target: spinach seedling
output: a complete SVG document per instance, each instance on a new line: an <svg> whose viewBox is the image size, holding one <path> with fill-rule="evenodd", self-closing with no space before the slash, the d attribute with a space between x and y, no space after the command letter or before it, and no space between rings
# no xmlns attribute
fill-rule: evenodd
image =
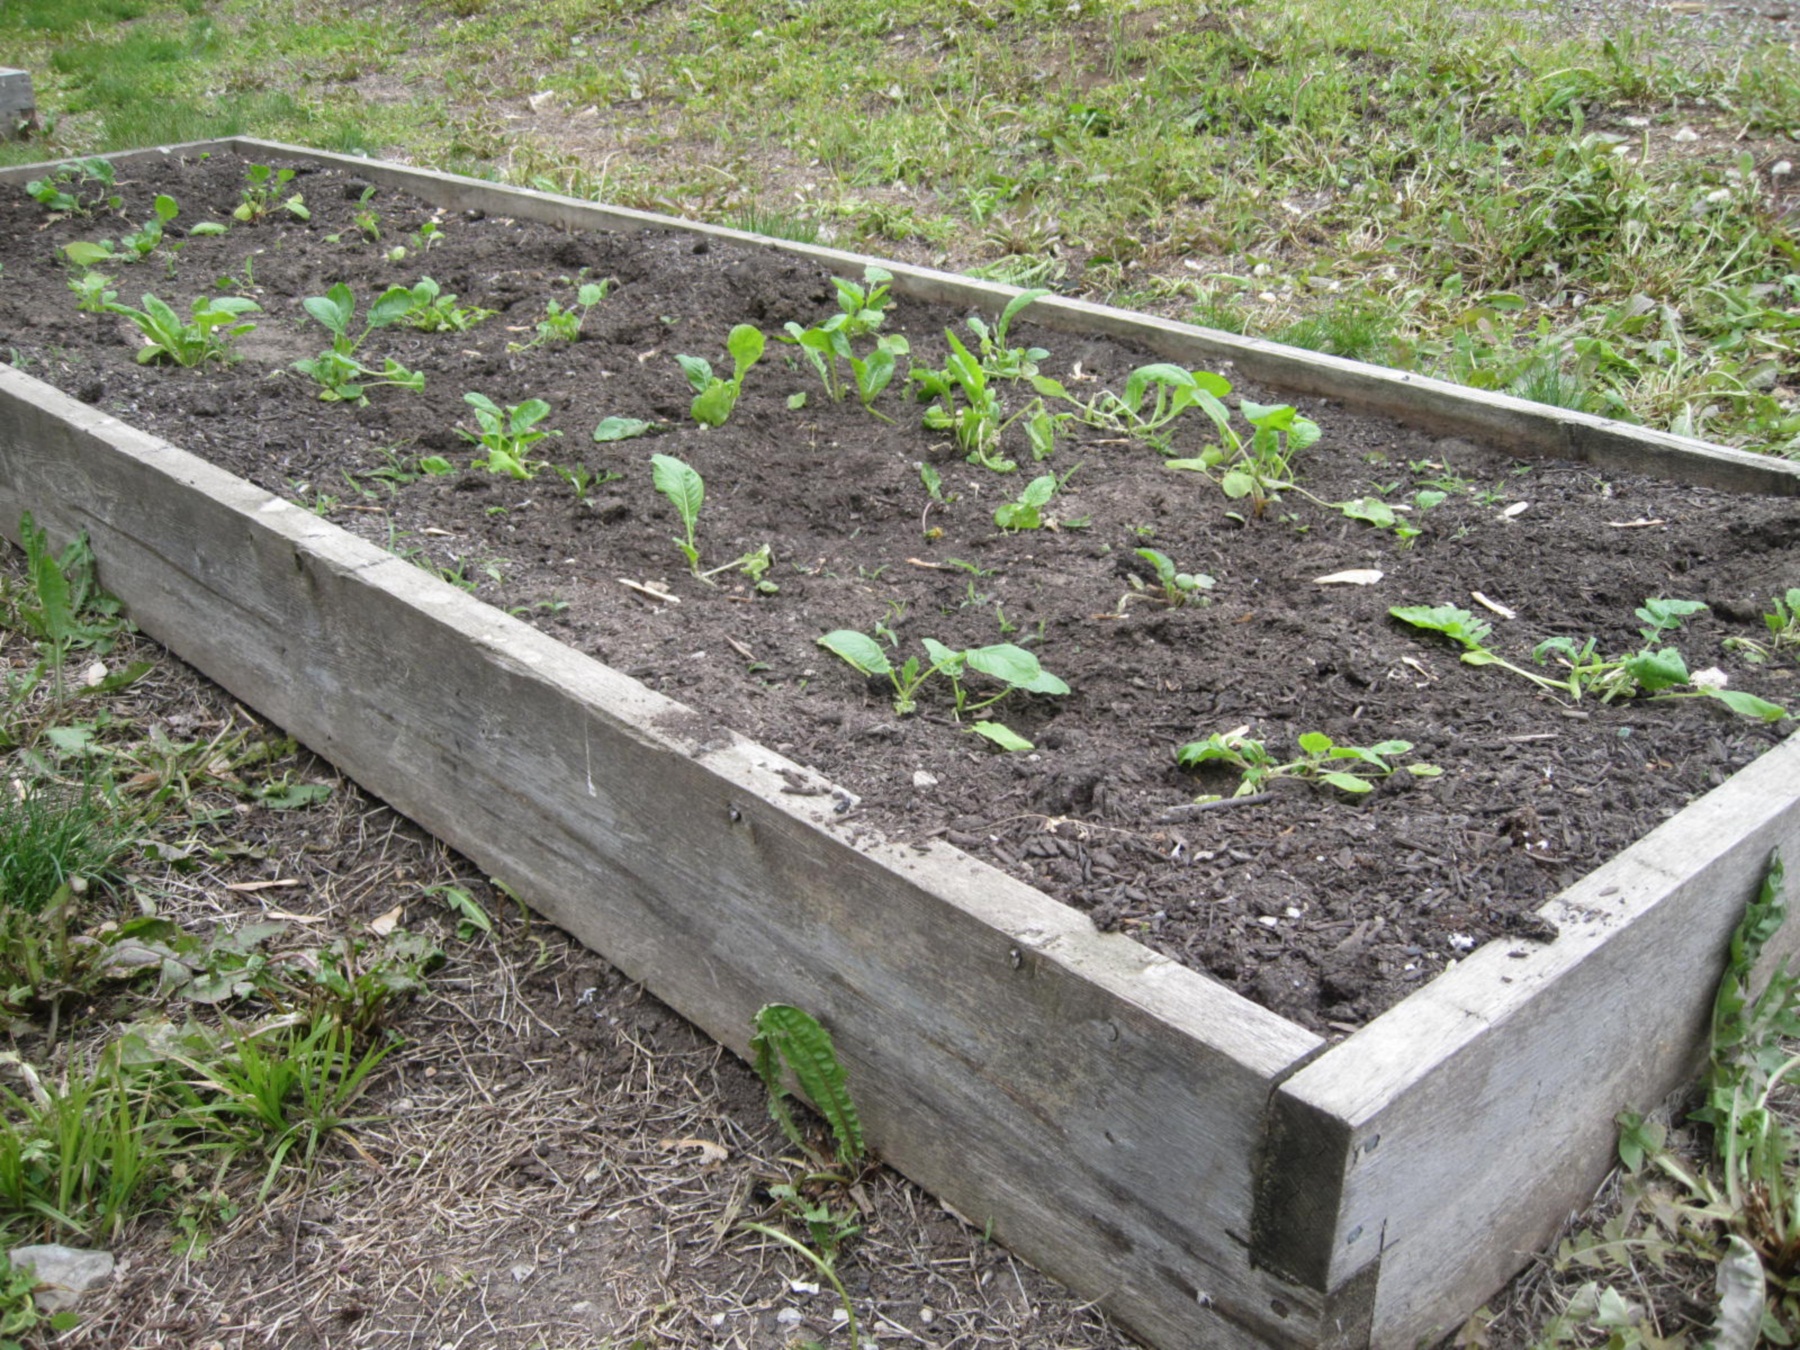
<svg viewBox="0 0 1800 1350"><path fill-rule="evenodd" d="M1135 556L1152 566L1158 590L1153 596L1145 591L1143 582L1135 576L1127 577L1135 592L1122 598L1121 610L1127 600L1140 596L1155 599L1170 607L1178 607L1198 601L1204 603L1204 593L1214 587L1215 579L1208 574L1180 572L1167 555L1156 549L1147 547L1134 550Z"/></svg>
<svg viewBox="0 0 1800 1350"><path fill-rule="evenodd" d="M765 575L773 566L772 550L766 544L729 562L704 571L700 568L700 552L697 545L697 524L705 499L704 482L700 474L678 458L662 454L651 456L654 488L672 503L683 525L685 537L672 540L688 562L691 576L712 585L711 578L722 572L741 571L750 578L759 593L773 594L780 588Z"/></svg>
<svg viewBox="0 0 1800 1350"><path fill-rule="evenodd" d="M560 431L538 429L538 425L551 413L548 402L535 398L502 409L485 395L471 391L464 394L464 401L472 407L480 429L478 434L461 427L456 428L459 436L482 447L486 453L472 463L471 467L523 480L531 479L544 464L529 458L529 448L547 437L560 436Z"/></svg>
<svg viewBox="0 0 1800 1350"><path fill-rule="evenodd" d="M184 321L168 304L152 294L144 294L141 310L111 302L104 304L105 311L123 315L138 328L146 340L135 358L143 364L164 356L181 366L192 367L214 359L229 359L228 341L254 329L255 323L240 320L244 314L261 310L255 302L243 297L197 297L192 304L192 321Z"/></svg>
<svg viewBox="0 0 1800 1350"><path fill-rule="evenodd" d="M545 317L535 325L536 336L529 343L509 344L508 351L523 352L549 342L575 342L580 338L581 328L588 312L606 298L614 282L609 278L598 282L583 283L579 286L574 304L566 308L553 299L547 300Z"/></svg>
<svg viewBox="0 0 1800 1350"><path fill-rule="evenodd" d="M402 322L415 329L425 332L465 332L493 315L498 311L477 307L459 308L456 295L443 293L435 279L423 277L411 288L412 304L402 317Z"/></svg>
<svg viewBox="0 0 1800 1350"><path fill-rule="evenodd" d="M1011 426L1023 420L1035 458L1043 459L1053 452L1057 418L1048 412L1039 397L1009 417L987 370L951 330L944 332L950 349L944 368L936 370L914 367L911 374L919 401L937 400L923 415L922 424L929 430L951 431L970 460L996 472L1012 472L1018 465L997 453L1001 436Z"/></svg>
<svg viewBox="0 0 1800 1350"><path fill-rule="evenodd" d="M1047 526L1054 528L1056 523L1043 515L1043 508L1063 490L1069 478L1081 466L1077 464L1060 476L1053 474L1040 475L1027 484L1014 501L1002 504L994 513L994 522L1001 530L1016 531L1035 530Z"/></svg>
<svg viewBox="0 0 1800 1350"><path fill-rule="evenodd" d="M399 286L391 287L370 304L362 331L352 336L356 310L355 297L346 283L338 282L324 295L304 298L304 311L332 334L332 345L318 357L295 362L292 369L315 380L321 387L321 401L343 401L366 407L366 389L387 385L418 392L425 386L423 373L411 371L392 358L386 358L378 373L356 356L362 344L373 330L403 321L417 304L412 290Z"/></svg>
<svg viewBox="0 0 1800 1350"><path fill-rule="evenodd" d="M1034 654L1013 644L1003 643L957 651L931 639L922 639L929 660L928 664L913 655L896 668L878 641L866 634L846 629L825 633L816 642L865 675L888 678L894 691L893 704L896 715L904 716L916 710L920 688L934 676L944 675L953 687L957 715L980 711L1016 691L1062 696L1071 692L1067 683L1043 669ZM998 693L972 704L962 683L968 671L975 671L1000 681L1004 687Z"/></svg>
<svg viewBox="0 0 1800 1350"><path fill-rule="evenodd" d="M310 220L310 210L305 206L303 195L297 192L277 202L278 195L296 175L292 168L274 169L270 166L253 164L246 168L247 184L242 191L240 203L233 209L232 216L242 223L259 223L277 208L302 221Z"/></svg>
<svg viewBox="0 0 1800 1350"><path fill-rule="evenodd" d="M1566 687L1563 683L1543 677L1505 660L1486 647L1485 643L1492 630L1491 626L1468 611L1449 605L1439 606L1398 606L1388 609L1391 616L1411 626L1442 634L1463 648L1462 662L1475 666L1497 665L1545 689L1559 691Z"/></svg>
<svg viewBox="0 0 1800 1350"><path fill-rule="evenodd" d="M55 215L87 216L100 209L118 210L123 199L113 191L116 175L113 164L101 157L58 164L42 177L25 183L26 193Z"/></svg>
<svg viewBox="0 0 1800 1350"><path fill-rule="evenodd" d="M1177 762L1186 769L1216 763L1238 770L1241 779L1234 796L1241 797L1263 791L1274 778L1293 778L1327 785L1354 796L1366 795L1373 790L1373 780L1388 778L1399 769L1389 761L1412 750L1411 742L1390 739L1368 747L1338 745L1326 733L1312 732L1298 737L1299 758L1283 763L1277 761L1264 742L1250 737L1246 726L1178 747ZM1423 778L1441 775L1441 768L1424 762L1403 766L1409 774Z"/></svg>
<svg viewBox="0 0 1800 1350"><path fill-rule="evenodd" d="M728 419L740 395L744 378L762 356L765 349L765 338L760 330L750 324L738 324L728 334L726 345L735 365L730 381L716 377L709 362L701 358L678 354L676 358L696 393L689 411L697 423L711 427L723 425Z"/></svg>
<svg viewBox="0 0 1800 1350"><path fill-rule="evenodd" d="M840 308L836 329L849 339L874 333L886 320L890 303L889 291L893 276L885 269L872 264L864 269L863 286L842 278L832 278Z"/></svg>
<svg viewBox="0 0 1800 1350"><path fill-rule="evenodd" d="M109 288L113 279L96 271L89 270L68 282L69 288L76 294L78 310L89 313L105 313L109 305L117 300L117 292Z"/></svg>
<svg viewBox="0 0 1800 1350"><path fill-rule="evenodd" d="M105 263L135 264L151 256L163 242L165 225L175 219L179 210L176 199L163 193L155 198L152 217L137 230L124 235L116 245L110 238L97 241L75 241L63 246L63 252L70 262L78 266L90 267Z"/></svg>
<svg viewBox="0 0 1800 1350"><path fill-rule="evenodd" d="M1765 662L1786 648L1800 650L1800 588L1790 588L1784 595L1771 598L1771 610L1761 617L1771 637L1766 643L1751 639L1734 637L1725 639L1724 646L1729 650L1740 652L1753 663Z"/></svg>
<svg viewBox="0 0 1800 1350"><path fill-rule="evenodd" d="M1018 348L1008 346L1010 325L1020 312L1039 299L1050 293L1048 289L1026 289L1006 305L992 331L978 315L966 319L967 327L978 340L981 367L991 376L1002 379L1030 379L1038 374L1040 363L1049 357L1049 351L1040 347Z"/></svg>
<svg viewBox="0 0 1800 1350"><path fill-rule="evenodd" d="M556 475L570 487L578 503L586 503L593 489L598 486L621 479L623 475L610 471L603 471L597 474L585 464L552 465Z"/></svg>

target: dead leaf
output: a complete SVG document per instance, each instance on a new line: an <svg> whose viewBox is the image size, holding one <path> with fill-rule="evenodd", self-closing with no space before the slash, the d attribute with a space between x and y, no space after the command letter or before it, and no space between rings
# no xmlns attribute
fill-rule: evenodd
<svg viewBox="0 0 1800 1350"><path fill-rule="evenodd" d="M397 906L367 923L368 929L378 937L385 937L392 933L398 925L402 916L403 904Z"/></svg>
<svg viewBox="0 0 1800 1350"><path fill-rule="evenodd" d="M300 914L278 909L270 909L265 912L267 917L274 920L293 922L305 925L325 923L329 921L326 916Z"/></svg>
<svg viewBox="0 0 1800 1350"><path fill-rule="evenodd" d="M1609 528L1628 529L1666 526L1666 520L1659 518L1641 518L1631 521L1610 521L1606 523Z"/></svg>
<svg viewBox="0 0 1800 1350"><path fill-rule="evenodd" d="M1508 506L1501 514L1502 518L1508 519L1516 517L1529 509L1529 503L1521 501Z"/></svg>
<svg viewBox="0 0 1800 1350"><path fill-rule="evenodd" d="M1315 584L1327 585L1342 584L1363 586L1376 584L1383 579L1385 573L1376 569L1349 569L1314 578Z"/></svg>
<svg viewBox="0 0 1800 1350"><path fill-rule="evenodd" d="M658 1147L667 1152L678 1152L696 1149L700 1154L703 1165L710 1167L722 1163L729 1158L729 1149L714 1141L696 1137L683 1137L681 1138L663 1138L658 1141Z"/></svg>

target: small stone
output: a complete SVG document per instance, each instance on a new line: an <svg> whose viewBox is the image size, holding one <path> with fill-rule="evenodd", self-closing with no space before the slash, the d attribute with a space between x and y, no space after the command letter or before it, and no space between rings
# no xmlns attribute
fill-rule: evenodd
<svg viewBox="0 0 1800 1350"><path fill-rule="evenodd" d="M1673 140L1679 143L1690 143L1700 140L1699 134L1690 127L1685 126L1673 133Z"/></svg>
<svg viewBox="0 0 1800 1350"><path fill-rule="evenodd" d="M13 1267L31 1266L40 1286L33 1294L41 1311L48 1313L63 1311L75 1305L82 1294L111 1277L115 1268L115 1259L109 1251L77 1249L58 1244L42 1244L12 1248L7 1255Z"/></svg>
<svg viewBox="0 0 1800 1350"><path fill-rule="evenodd" d="M927 770L917 770L912 776L912 783L915 789L924 790L937 786L939 782L938 778Z"/></svg>
<svg viewBox="0 0 1800 1350"><path fill-rule="evenodd" d="M1781 160L1771 166L1769 172L1772 177L1784 177L1793 173L1793 166L1790 160Z"/></svg>

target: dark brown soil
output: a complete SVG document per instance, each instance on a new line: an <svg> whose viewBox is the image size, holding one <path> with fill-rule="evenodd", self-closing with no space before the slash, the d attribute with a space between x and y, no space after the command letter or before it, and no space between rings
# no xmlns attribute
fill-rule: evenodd
<svg viewBox="0 0 1800 1350"><path fill-rule="evenodd" d="M829 399L773 334L836 308L828 273L784 255L677 235L572 235L507 219L437 215L421 203L297 164L312 221L270 218L112 272L126 300L151 290L182 308L219 283L264 308L236 363L185 370L135 364L136 331L116 316L77 313L57 248L130 228L118 218L52 221L21 192L0 195L0 341L19 367L442 571L582 650L819 769L857 795L864 819L899 837L941 836L1312 1028L1343 1031L1375 1015L1473 944L1500 935L1546 936L1530 914L1543 900L1751 760L1783 734L1705 701L1572 706L1496 670L1475 670L1386 616L1391 604L1463 604L1478 590L1518 612L1495 622L1494 646L1520 664L1546 635L1596 636L1609 652L1637 646L1633 609L1650 595L1698 599L1712 606L1677 639L1692 669L1722 666L1735 686L1783 700L1796 692L1792 661L1750 666L1723 639L1759 636L1770 596L1800 583L1800 507L1554 464L1519 464L1497 449L1435 439L1325 403L1297 401L1325 434L1298 462L1299 481L1325 501L1445 480L1451 491L1410 546L1291 494L1258 518L1144 447L1071 434L1046 468L1074 474L1052 508L1061 528L1003 534L992 513L1035 473L1022 433L1008 446L1022 470L1002 477L964 462L897 387L880 404L893 424ZM911 654L929 637L955 647L1022 641L1074 689L1067 698L1012 697L997 711L1036 751L1002 755L957 722L945 691L927 692L919 715L895 717L888 694L815 645L822 632L883 624ZM498 316L466 333L375 332L365 351L426 372L423 394L376 389L367 408L325 403L288 365L325 345L300 303L342 279L361 299L423 275ZM1254 805L1189 815L1196 794L1233 792L1231 775L1180 771L1173 754L1181 743L1246 725L1284 759L1306 731L1359 745L1404 738L1441 778L1394 777L1363 801L1298 784ZM551 471L523 483L467 469L466 390L509 404L543 397L562 436L535 448L545 459L620 475L582 500ZM779 592L760 596L736 573L697 583L670 541L680 523L651 486L650 454L677 455L706 477L699 542L709 567L768 543ZM728 369L724 334L746 321L772 336L727 426L697 428L676 352ZM217 157L124 185L128 221L144 220L156 191L178 198L184 222L228 218L244 180L242 164ZM1050 349L1044 371L1085 392L1117 387L1148 353L1016 325L1013 338ZM581 277L616 279L577 343L508 352ZM1169 609L1136 594L1146 544L1217 580L1207 603ZM959 314L902 300L891 321L923 363L938 364ZM657 435L597 446L591 430L610 415L655 420ZM388 470L426 454L451 458L460 472L398 484ZM1319 575L1371 566L1386 574L1375 586L1319 586ZM1195 414L1174 436L1177 454L1198 454L1209 426ZM930 502L919 463L941 472L949 505ZM421 253L409 237L435 217L444 241ZM680 603L655 601L620 580L667 587ZM366 208L379 212L378 243L352 222ZM1240 385L1237 394L1272 403L1281 393Z"/></svg>

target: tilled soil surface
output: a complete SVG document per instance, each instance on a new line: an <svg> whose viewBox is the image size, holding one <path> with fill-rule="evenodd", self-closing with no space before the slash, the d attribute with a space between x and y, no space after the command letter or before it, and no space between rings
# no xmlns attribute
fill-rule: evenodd
<svg viewBox="0 0 1800 1350"><path fill-rule="evenodd" d="M1551 463L1518 463L1499 448L1435 439L1319 401L1295 401L1324 433L1294 464L1299 484L1322 501L1444 491L1408 545L1291 492L1259 514L1141 444L1071 426L1046 465L1034 466L1021 423L1002 445L1022 466L1005 476L968 463L896 381L871 415L852 397L835 404L779 331L835 312L830 274L783 254L676 235L569 234L505 218L454 215L306 164L293 165L311 220L273 214L214 238L183 235L196 220L228 220L246 179L242 163L220 157L128 172L120 216L52 219L21 191L0 193L0 344L27 371L457 579L591 655L822 771L857 796L861 817L896 837L941 836L1303 1024L1326 1032L1359 1026L1481 940L1549 935L1532 910L1766 749L1784 733L1704 701L1611 704L1555 698L1513 675L1459 665L1452 649L1391 621L1389 605L1498 602L1492 646L1522 666L1546 636L1595 637L1607 653L1637 648L1635 607L1655 595L1710 605L1675 638L1691 669L1720 666L1736 687L1784 700L1796 691L1792 658L1753 665L1724 640L1762 637L1770 597L1800 583L1800 507ZM167 242L147 263L105 269L127 303L153 291L184 312L200 293L246 295L262 308L235 361L186 370L134 361L138 332L119 315L78 313L60 246L119 234L149 216L158 191L181 205ZM897 717L886 681L870 681L816 645L835 628L883 634L898 661L932 638L955 648L1022 642L1073 691L1064 697L1014 695L991 711L1036 748L1001 754L957 719L948 687L926 687L917 714ZM327 402L290 365L325 346L301 302L346 281L361 302L424 276L496 316L464 332L374 331L362 351L426 373L423 393L373 388L366 408ZM1254 804L1195 812L1196 795L1233 793L1235 776L1177 767L1177 746L1241 726L1287 761L1304 732L1360 747L1399 738L1442 776L1395 775L1362 800L1291 782ZM540 397L554 409L532 457L602 478L581 494L549 467L522 481L471 468L469 390L507 406ZM671 541L681 523L652 485L651 454L675 455L705 476L698 542L707 568L769 545L771 595L736 571L698 582ZM678 352L730 371L724 335L746 322L771 337L724 427L695 425ZM1047 348L1042 371L1089 399L1153 357L1019 324L1012 341ZM919 367L942 365L947 327L973 342L964 315L901 299L883 331L905 334ZM613 280L576 341L522 350L549 301L571 305L577 282ZM1041 470L1070 475L1042 530L1002 532L993 513ZM1216 581L1200 602L1172 608L1156 601L1146 546ZM1192 457L1212 439L1210 423L1193 411L1174 427L1171 450ZM652 435L610 444L591 439L607 416L652 421ZM1383 572L1376 585L1320 585L1314 579L1350 568ZM451 460L452 474L418 475L420 455ZM1026 385L1000 384L1010 412L1030 401ZM927 494L919 465L942 475L942 502ZM416 232L435 219L443 237L426 251ZM1283 399L1238 381L1233 398Z"/></svg>

